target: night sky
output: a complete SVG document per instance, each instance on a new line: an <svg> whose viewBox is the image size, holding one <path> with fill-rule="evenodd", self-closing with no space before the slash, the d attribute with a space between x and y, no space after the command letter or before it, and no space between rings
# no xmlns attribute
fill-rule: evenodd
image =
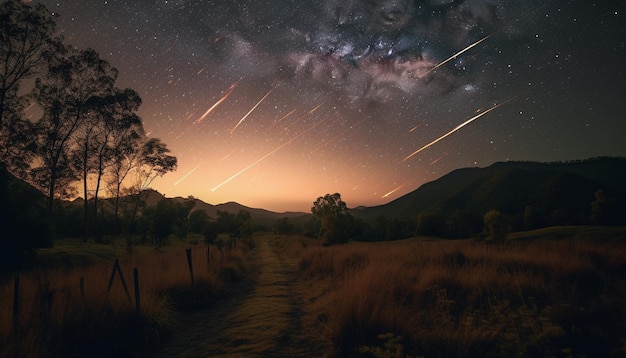
<svg viewBox="0 0 626 358"><path fill-rule="evenodd" d="M507 160L557 161L603 156L626 156L626 55L626 6L624 1L450 0L336 0L306 1L284 0L210 1L195 0L77 1L40 1L59 16L57 22L66 42L82 49L92 47L120 71L117 87L131 87L144 99L139 113L149 134L164 141L178 159L178 170L154 181L152 187L169 197L190 195L212 204L235 201L245 205L277 211L309 211L314 199L327 193L339 192L350 207L384 204L458 168L488 165Z"/></svg>

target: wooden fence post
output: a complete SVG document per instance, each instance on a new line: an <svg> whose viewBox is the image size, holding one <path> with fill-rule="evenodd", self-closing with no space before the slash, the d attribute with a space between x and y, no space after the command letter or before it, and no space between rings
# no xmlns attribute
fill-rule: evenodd
<svg viewBox="0 0 626 358"><path fill-rule="evenodd" d="M135 300L137 317L139 318L141 314L140 301L139 284L138 269L134 268L133 272L134 276L134 282Z"/></svg>
<svg viewBox="0 0 626 358"><path fill-rule="evenodd" d="M186 249L187 262L188 264L190 275L192 288L193 288L194 282L193 267L192 263L191 248L187 248L189 249Z"/></svg>
<svg viewBox="0 0 626 358"><path fill-rule="evenodd" d="M83 301L83 304L85 304L85 290L84 281L84 277L80 277L79 286L80 290L80 294Z"/></svg>
<svg viewBox="0 0 626 358"><path fill-rule="evenodd" d="M19 300L19 288L20 280L19 275L16 274L14 278L14 284L13 307L13 323L12 321L13 327L13 333L17 335L17 331L19 322L19 313L20 309Z"/></svg>
<svg viewBox="0 0 626 358"><path fill-rule="evenodd" d="M124 290L130 303L132 304L132 302L129 291L124 278L123 275L119 262L120 261L116 258L111 275L109 280L105 301L107 301L114 281L115 274L116 272L119 274L121 283L122 283Z"/></svg>

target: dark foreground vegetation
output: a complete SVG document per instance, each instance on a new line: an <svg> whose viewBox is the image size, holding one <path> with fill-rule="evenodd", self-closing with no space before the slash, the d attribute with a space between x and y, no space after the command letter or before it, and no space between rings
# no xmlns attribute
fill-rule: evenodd
<svg viewBox="0 0 626 358"><path fill-rule="evenodd" d="M325 334L333 343L336 356L391 357L415 356L434 357L621 357L625 356L626 324L626 228L554 228L511 234L506 244L487 244L483 241L469 240L414 239L385 243L353 243L323 248L319 241L289 237L276 239L276 245L283 247L286 257L291 257L298 266L301 283L306 289L308 306L327 327Z"/></svg>
<svg viewBox="0 0 626 358"><path fill-rule="evenodd" d="M177 333L172 331L178 312L208 308L218 299L224 299L230 285L243 279L249 267L247 257L252 241L239 239L236 246L229 243L220 250L217 246L193 245L179 241L157 250L154 246L137 245L134 255L127 255L125 240L113 241L107 245L64 240L51 249L40 250L37 260L32 263L39 266L16 275L2 275L0 286L0 357L119 357L150 356L169 335ZM119 268L114 264L119 256ZM189 265L187 249L191 260Z"/></svg>

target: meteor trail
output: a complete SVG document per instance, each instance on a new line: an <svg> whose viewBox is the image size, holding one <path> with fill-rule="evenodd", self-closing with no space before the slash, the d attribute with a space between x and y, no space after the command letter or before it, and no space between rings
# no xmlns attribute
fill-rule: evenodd
<svg viewBox="0 0 626 358"><path fill-rule="evenodd" d="M274 123L274 125L281 122L283 120L288 117L296 111L295 107L294 109L282 117Z"/></svg>
<svg viewBox="0 0 626 358"><path fill-rule="evenodd" d="M454 59L458 56L486 40L493 35L493 33L489 35L488 35L477 41L471 44L460 51L452 55L452 56L436 65L425 73L424 76L428 75L431 72L442 66L448 62Z"/></svg>
<svg viewBox="0 0 626 358"><path fill-rule="evenodd" d="M322 105L322 103L321 103L308 112L308 114L312 114L319 109Z"/></svg>
<svg viewBox="0 0 626 358"><path fill-rule="evenodd" d="M289 129L299 123L303 120L310 115L311 115L320 108L322 104L320 102L320 104L309 111L290 124L288 125L284 128L282 129L285 131L289 130Z"/></svg>
<svg viewBox="0 0 626 358"><path fill-rule="evenodd" d="M199 118L195 121L194 120L193 125L199 124L200 123L218 106L227 99L234 90L238 85L242 79L241 77L240 79L232 84L231 85L223 96L212 106Z"/></svg>
<svg viewBox="0 0 626 358"><path fill-rule="evenodd" d="M263 156L239 171L218 185L211 189L211 192L214 192L221 187L234 179L243 173L256 165L268 157L290 144L297 139L302 136L309 132L320 124L324 122L324 119L303 132L286 142L282 144L273 150Z"/></svg>
<svg viewBox="0 0 626 358"><path fill-rule="evenodd" d="M172 185L176 186L181 182L188 177L200 167L204 162L203 160L202 162L197 165L181 178Z"/></svg>
<svg viewBox="0 0 626 358"><path fill-rule="evenodd" d="M508 102L512 100L514 97L508 99L503 102L493 106L486 110L474 116L462 123L457 126L448 132L436 139L420 148L403 159L405 161L422 151L444 139L468 124L494 110Z"/></svg>
<svg viewBox="0 0 626 358"><path fill-rule="evenodd" d="M382 196L381 198L386 198L399 190L404 186L402 185L399 186Z"/></svg>
<svg viewBox="0 0 626 358"><path fill-rule="evenodd" d="M245 116L241 118L239 122L231 129L230 133L232 134L243 121L260 105L273 91L276 87L275 85L274 87L267 92L250 110Z"/></svg>
<svg viewBox="0 0 626 358"><path fill-rule="evenodd" d="M188 126L184 128L183 129L176 137L176 139L178 139L183 136L186 132L191 126ZM196 109L183 121L186 122L193 117L197 113L199 109Z"/></svg>

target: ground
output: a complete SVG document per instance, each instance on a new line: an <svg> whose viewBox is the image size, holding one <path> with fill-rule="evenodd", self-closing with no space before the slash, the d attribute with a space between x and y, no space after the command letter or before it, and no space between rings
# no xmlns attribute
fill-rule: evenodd
<svg viewBox="0 0 626 358"><path fill-rule="evenodd" d="M160 357L200 357L204 356L219 357L323 357L328 350L329 341L324 338L323 329L312 315L305 312L303 302L303 292L296 279L296 270L295 263L280 256L277 246L272 245L271 238L264 237L255 239L256 248L253 255L255 272L246 280L238 284L236 288L237 293L227 299L219 301L210 310L186 313L176 325L173 338L164 344L160 352Z"/></svg>

